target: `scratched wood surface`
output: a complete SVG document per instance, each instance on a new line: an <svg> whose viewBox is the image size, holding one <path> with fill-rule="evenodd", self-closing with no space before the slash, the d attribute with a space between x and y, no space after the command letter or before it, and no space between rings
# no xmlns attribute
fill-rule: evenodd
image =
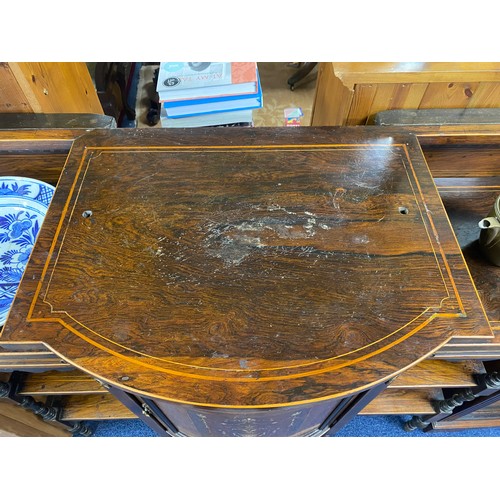
<svg viewBox="0 0 500 500"><path fill-rule="evenodd" d="M0 342L42 342L77 367L124 390L161 399L211 407L264 408L303 404L340 397L379 383L424 358L453 337L488 338L492 335L439 197L415 137L389 129L319 129L306 127L294 129L209 130L109 130L92 132L75 141Z"/></svg>
<svg viewBox="0 0 500 500"><path fill-rule="evenodd" d="M497 166L497 176L474 178L456 178L438 179L437 183L440 193L471 273L492 328L500 336L500 267L493 265L487 260L482 252L478 242L480 231L477 222L487 215L493 206L495 201L500 194L500 166Z"/></svg>
<svg viewBox="0 0 500 500"><path fill-rule="evenodd" d="M480 231L477 222L487 214L500 194L500 125L494 123L488 124L468 124L464 122L454 125L405 125L404 114L391 116L391 112L385 112L386 123L390 125L394 119L405 130L416 134L454 230L493 331L494 338L479 338L470 342L460 338L453 339L442 348L435 352L434 356L445 359L498 359L500 351L500 286L500 269L487 261L479 248L478 241Z"/></svg>
<svg viewBox="0 0 500 500"><path fill-rule="evenodd" d="M86 131L79 129L33 129L29 130L0 130L0 176L10 176L14 175L33 178L56 185L70 149L75 138L82 134Z"/></svg>

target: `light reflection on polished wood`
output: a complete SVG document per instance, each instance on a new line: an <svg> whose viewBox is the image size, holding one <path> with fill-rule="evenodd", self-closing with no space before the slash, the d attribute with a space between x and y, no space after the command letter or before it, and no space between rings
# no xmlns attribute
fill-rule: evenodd
<svg viewBox="0 0 500 500"><path fill-rule="evenodd" d="M77 367L133 394L215 408L280 408L343 397L379 384L432 353L453 336L488 338L492 336L440 200L415 137L388 130L303 128L298 130L274 129L199 131L102 131L91 133L74 144L26 274L36 278L23 282L1 341L40 340ZM91 217L81 217L89 209Z"/></svg>

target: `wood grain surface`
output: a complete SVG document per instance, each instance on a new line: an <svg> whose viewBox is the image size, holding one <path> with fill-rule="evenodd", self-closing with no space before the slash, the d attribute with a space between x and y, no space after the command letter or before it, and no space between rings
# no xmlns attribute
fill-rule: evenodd
<svg viewBox="0 0 500 500"><path fill-rule="evenodd" d="M315 126L364 125L372 124L377 113L387 110L414 109L443 109L498 108L500 104L500 62L467 63L463 62L445 63L434 62L412 63L377 62L369 63L322 62L319 66L315 103L314 101L311 124Z"/></svg>
<svg viewBox="0 0 500 500"><path fill-rule="evenodd" d="M88 394L107 393L106 389L99 382L78 370L70 371L47 371L43 373L32 373L25 376L21 387L18 391L18 395L59 395Z"/></svg>
<svg viewBox="0 0 500 500"><path fill-rule="evenodd" d="M492 334L416 138L390 129L322 129L304 127L296 129L209 130L107 130L92 132L75 141L0 341L7 343L39 340L80 369L127 391L170 401L225 408L271 408L341 397L378 384L426 357L453 337L490 338Z"/></svg>
<svg viewBox="0 0 500 500"><path fill-rule="evenodd" d="M25 437L69 437L71 434L61 425L57 423L47 422L43 421L42 418L29 411L17 404L8 400L0 400L0 437L10 436Z"/></svg>
<svg viewBox="0 0 500 500"><path fill-rule="evenodd" d="M416 83L457 81L464 82L477 81L496 82L500 81L500 63L496 62L333 62L324 64L330 64L335 70L336 75L349 86L359 83L399 83L418 82Z"/></svg>
<svg viewBox="0 0 500 500"><path fill-rule="evenodd" d="M432 405L432 401L442 399L442 390L435 388L429 389L413 389L409 390L401 389L388 389L381 394L364 408L360 411L359 415L394 415L417 414L425 415L426 414L433 414L435 411Z"/></svg>
<svg viewBox="0 0 500 500"><path fill-rule="evenodd" d="M488 213L500 191L500 125L493 122L497 113L493 110L478 110L466 112L439 110L418 110L410 113L389 111L382 114L385 125L399 125L406 131L416 134L429 168L433 176L473 278L483 302L494 334L494 338L484 339L479 338L472 341L456 338L434 353L433 357L456 360L463 359L497 359L500 355L500 329L495 321L498 315L497 308L499 301L498 294L500 278L497 267L490 264L481 253L477 243L479 232L477 220L483 218L482 212ZM453 124L433 125L413 124L413 117L421 121L424 117L431 123L439 117L458 122ZM473 123L467 123L468 116ZM488 118L482 122L482 117Z"/></svg>
<svg viewBox="0 0 500 500"><path fill-rule="evenodd" d="M86 63L81 62L20 62L18 63L3 63L0 67L0 76L9 75L8 81L4 82L7 92L0 93L0 111L5 112L63 113L91 113L104 114Z"/></svg>
<svg viewBox="0 0 500 500"><path fill-rule="evenodd" d="M460 179L447 178L438 182L439 190L471 273L492 328L500 331L500 267L493 265L487 261L481 251L478 241L480 230L476 223L488 214L500 192L500 164L498 164L498 176Z"/></svg>
<svg viewBox="0 0 500 500"><path fill-rule="evenodd" d="M452 362L440 360L424 360L406 371L397 377L387 386L392 389L397 388L409 389L410 388L428 388L433 387L437 388L450 387L454 388L461 387L474 387L478 384L474 376L485 373L485 369L482 362L477 360L472 361Z"/></svg>
<svg viewBox="0 0 500 500"><path fill-rule="evenodd" d="M75 394L67 396L63 399L63 411L61 419L68 422L73 421L133 419L137 417L112 395L108 393L106 394L83 395Z"/></svg>
<svg viewBox="0 0 500 500"><path fill-rule="evenodd" d="M0 130L0 176L19 176L32 178L56 185L72 145L75 138L87 132L81 129L27 129L25 130Z"/></svg>

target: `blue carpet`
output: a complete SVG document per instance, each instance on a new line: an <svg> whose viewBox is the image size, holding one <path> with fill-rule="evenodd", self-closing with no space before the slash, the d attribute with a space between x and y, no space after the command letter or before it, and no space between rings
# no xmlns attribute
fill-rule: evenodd
<svg viewBox="0 0 500 500"><path fill-rule="evenodd" d="M200 439L146 439L156 435L139 420L103 421L95 424L94 436L105 439L83 439L70 441L76 448L70 461L71 471L75 470L75 457L81 461L81 470L97 460L102 460L107 474L95 474L89 484L93 487L88 496L95 494L95 479L104 482L98 491L111 484L113 489L108 496L122 500L136 498L144 493L144 481L136 481L136 477L147 478L148 491L163 491L168 483L168 498L184 498L189 491L188 498L211 497L210 492L219 500L233 499L236 494L240 500L255 498L256 490L265 492L265 498L285 498L289 500L302 500L306 498L330 498L333 491L343 492L342 487L355 491L354 496L347 494L347 498L381 498L389 500L403 497L418 498L427 497L430 491L442 491L447 478L455 478L466 462L475 464L479 470L496 461L496 446L487 438L500 437L500 428L471 429L464 431L425 433L419 430L407 434L402 427L408 416L357 416L337 434L338 439ZM460 485L452 492L456 499L497 498L494 480L459 480ZM130 481L110 481L110 477L122 477L125 463L127 471L133 471ZM57 449L50 466L68 450L67 446L62 450ZM119 496L116 491L117 486L121 488ZM131 440L125 437L138 437Z"/></svg>
<svg viewBox="0 0 500 500"><path fill-rule="evenodd" d="M411 432L404 431L403 427L405 422L411 418L410 416L357 416L337 434L337 437L441 437L500 437L500 427L494 428L471 429L456 431L441 431L425 432L418 430Z"/></svg>
<svg viewBox="0 0 500 500"><path fill-rule="evenodd" d="M404 422L410 418L409 416L357 416L339 432L336 437L417 437L421 438L440 437L500 437L500 427L462 430L458 431L437 431L426 433L419 430L407 433L403 429ZM94 432L93 437L156 437L155 433L139 420L113 420L111 421L102 421L98 423L86 423Z"/></svg>

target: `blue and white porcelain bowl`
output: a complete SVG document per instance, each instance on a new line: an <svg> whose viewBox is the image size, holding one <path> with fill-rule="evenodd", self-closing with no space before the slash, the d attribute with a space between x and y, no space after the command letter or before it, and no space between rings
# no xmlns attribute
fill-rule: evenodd
<svg viewBox="0 0 500 500"><path fill-rule="evenodd" d="M39 180L21 177L0 177L0 327L4 324L31 253L32 249L41 227L54 192L54 187Z"/></svg>

